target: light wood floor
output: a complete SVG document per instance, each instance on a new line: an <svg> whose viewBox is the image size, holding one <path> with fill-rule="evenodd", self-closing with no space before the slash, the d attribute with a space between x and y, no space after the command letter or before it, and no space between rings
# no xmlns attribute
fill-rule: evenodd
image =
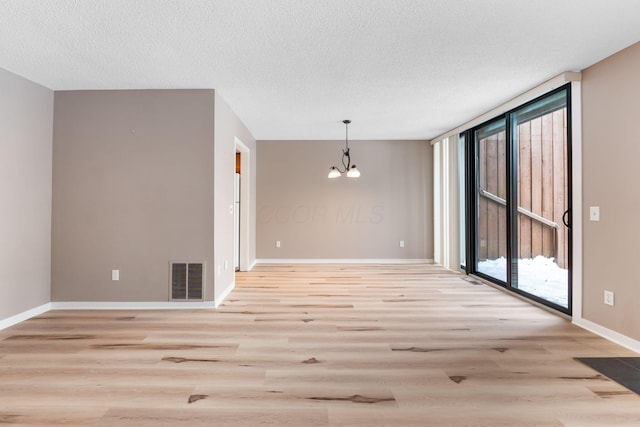
<svg viewBox="0 0 640 427"><path fill-rule="evenodd" d="M225 304L215 311L52 311L0 332L0 425L246 426L267 425L324 426L328 425L401 426L640 426L640 397L572 359L579 356L637 356L631 352L573 326L569 322L490 287L466 282L462 277L431 265L259 266L253 272L237 274L237 285Z"/></svg>

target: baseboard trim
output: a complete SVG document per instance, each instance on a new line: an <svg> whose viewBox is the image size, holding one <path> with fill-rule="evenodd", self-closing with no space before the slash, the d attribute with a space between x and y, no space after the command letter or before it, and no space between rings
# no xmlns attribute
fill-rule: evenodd
<svg viewBox="0 0 640 427"><path fill-rule="evenodd" d="M5 319L0 320L0 330L2 330L24 321L41 314L45 313L51 309L51 303L47 303L42 305L25 311Z"/></svg>
<svg viewBox="0 0 640 427"><path fill-rule="evenodd" d="M423 263L433 264L433 259L258 259L255 264L425 264Z"/></svg>
<svg viewBox="0 0 640 427"><path fill-rule="evenodd" d="M219 297L215 299L215 308L218 308L224 301L233 290L235 287L235 281L234 281L227 287Z"/></svg>
<svg viewBox="0 0 640 427"><path fill-rule="evenodd" d="M595 334L635 352L640 354L640 341L631 338L605 327L590 321L583 318L577 319L574 318L573 323L578 326Z"/></svg>
<svg viewBox="0 0 640 427"><path fill-rule="evenodd" d="M152 310L209 309L215 309L215 302L211 301L185 301L149 302L95 302L87 301L77 302L74 301L70 302L51 302L51 310Z"/></svg>

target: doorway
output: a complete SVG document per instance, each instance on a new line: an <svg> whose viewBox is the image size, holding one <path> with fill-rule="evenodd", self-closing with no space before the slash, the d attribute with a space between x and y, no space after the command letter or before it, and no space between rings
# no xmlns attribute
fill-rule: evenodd
<svg viewBox="0 0 640 427"><path fill-rule="evenodd" d="M567 85L475 128L467 132L470 161L470 182L472 186L469 203L473 206L470 232L471 272L560 311L570 314L572 265L571 242L571 164L570 87Z"/></svg>
<svg viewBox="0 0 640 427"><path fill-rule="evenodd" d="M250 149L239 139L235 137L235 159L236 165L234 171L234 184L236 187L234 203L234 211L238 217L234 219L234 258L237 258L236 265L236 271L249 271L253 267L252 260L255 256L255 246L252 242L252 217L255 218L255 213L252 215L255 203L254 197L251 193L251 182L256 183L253 177L252 158L252 154Z"/></svg>
<svg viewBox="0 0 640 427"><path fill-rule="evenodd" d="M235 158L235 166L234 189L234 262L235 272L240 271L241 231L240 225L241 205L241 153L236 151Z"/></svg>

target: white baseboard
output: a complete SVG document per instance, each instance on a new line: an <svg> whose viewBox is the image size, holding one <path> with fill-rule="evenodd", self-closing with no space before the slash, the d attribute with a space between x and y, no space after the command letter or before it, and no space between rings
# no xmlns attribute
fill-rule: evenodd
<svg viewBox="0 0 640 427"><path fill-rule="evenodd" d="M213 301L186 301L146 302L89 302L91 301L77 302L74 301L70 302L51 302L51 310L62 310L151 310L158 309L162 310L181 309L214 309L216 306Z"/></svg>
<svg viewBox="0 0 640 427"><path fill-rule="evenodd" d="M258 259L255 264L415 264L424 263L433 264L433 259Z"/></svg>
<svg viewBox="0 0 640 427"><path fill-rule="evenodd" d="M46 312L51 309L51 303L47 303L42 305L23 312L5 319L0 320L0 330L2 330L26 320Z"/></svg>
<svg viewBox="0 0 640 427"><path fill-rule="evenodd" d="M578 319L574 318L572 323L606 339L629 349L637 353L640 353L640 341L631 338L612 330L583 318Z"/></svg>
<svg viewBox="0 0 640 427"><path fill-rule="evenodd" d="M223 292L219 297L215 298L215 307L217 308L227 297L235 287L235 282L232 282Z"/></svg>

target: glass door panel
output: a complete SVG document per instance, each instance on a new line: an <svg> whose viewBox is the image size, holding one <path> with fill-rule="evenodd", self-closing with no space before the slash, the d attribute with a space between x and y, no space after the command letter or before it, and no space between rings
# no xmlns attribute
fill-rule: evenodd
<svg viewBox="0 0 640 427"><path fill-rule="evenodd" d="M516 111L511 114L511 131L513 136L517 182L517 219L514 232L517 236L515 252L517 263L511 283L512 287L564 308L569 309L569 227L562 221L568 221L569 211L569 166L567 111L567 91L560 91Z"/></svg>
<svg viewBox="0 0 640 427"><path fill-rule="evenodd" d="M475 227L476 231L476 272L486 275L503 282L507 282L507 208L506 204L507 192L506 184L507 180L506 161L507 152L505 119L500 119L475 130L474 137L477 176L476 187L476 202L477 210Z"/></svg>

